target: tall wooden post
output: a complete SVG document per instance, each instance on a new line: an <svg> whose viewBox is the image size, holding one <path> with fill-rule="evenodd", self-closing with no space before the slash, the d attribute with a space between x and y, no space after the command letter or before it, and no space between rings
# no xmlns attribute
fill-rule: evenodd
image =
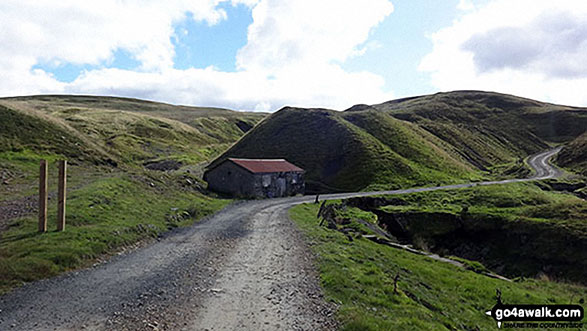
<svg viewBox="0 0 587 331"><path fill-rule="evenodd" d="M41 160L40 163L39 191L39 209L38 232L47 232L47 220L48 188L48 165L46 160Z"/></svg>
<svg viewBox="0 0 587 331"><path fill-rule="evenodd" d="M58 191L58 199L57 222L57 231L64 231L65 227L66 205L66 189L67 167L67 161L63 160L58 161L59 168Z"/></svg>

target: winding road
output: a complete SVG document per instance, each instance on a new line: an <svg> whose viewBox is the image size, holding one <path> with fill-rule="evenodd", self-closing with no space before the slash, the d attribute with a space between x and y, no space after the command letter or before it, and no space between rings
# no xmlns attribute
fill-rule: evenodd
<svg viewBox="0 0 587 331"><path fill-rule="evenodd" d="M68 273L58 277L28 284L0 297L0 330L237 330L301 330L332 329L336 327L333 315L335 307L323 300L318 278L313 263L314 259L303 237L288 217L287 212L290 207L301 203L314 201L314 195L278 199L245 201L232 204L216 214L190 227L173 231L151 245L113 257L109 261L84 270ZM560 176L559 171L550 165L549 161L561 148L530 156L528 163L536 172L531 178L387 191L321 195L321 199L334 199L383 194L398 194L537 180Z"/></svg>

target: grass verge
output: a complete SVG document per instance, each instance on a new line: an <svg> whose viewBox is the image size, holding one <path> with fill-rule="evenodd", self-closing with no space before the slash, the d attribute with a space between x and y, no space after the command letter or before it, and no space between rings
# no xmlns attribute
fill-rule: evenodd
<svg viewBox="0 0 587 331"><path fill-rule="evenodd" d="M514 222L542 223L566 229L583 238L587 238L587 203L583 200L572 194L566 192L546 191L540 188L541 183L514 183L508 184L506 190L503 185L482 186L455 190L442 190L431 192L414 193L391 197L390 203L379 208L383 211L394 213L416 212L431 213L436 213L440 212L455 215L461 215L465 212L472 216L484 216L499 217Z"/></svg>
<svg viewBox="0 0 587 331"><path fill-rule="evenodd" d="M88 266L95 262L99 257L117 252L122 248L147 238L157 237L162 233L176 227L190 225L196 220L213 213L224 207L230 201L212 198L191 190L183 190L172 184L168 186L159 183L145 182L145 178L122 173L115 173L108 176L95 179L77 189L70 190L67 203L67 223L65 232L56 232L56 203L50 200L48 223L49 233L37 233L37 216L31 216L13 220L6 231L0 234L0 294L27 282L49 277L70 270Z"/></svg>
<svg viewBox="0 0 587 331"><path fill-rule="evenodd" d="M290 209L290 215L306 235L313 251L317 256L320 275L327 299L339 305L338 316L343 330L407 330L411 329L428 330L480 330L497 329L495 321L483 313L496 303L496 289L501 289L503 303L551 304L563 304L583 302L587 297L587 289L583 286L528 279L510 282L490 278L462 268L382 245L361 238L350 241L343 233L318 226L316 217L318 206L313 204L303 204ZM394 279L398 274L397 291L394 291Z"/></svg>

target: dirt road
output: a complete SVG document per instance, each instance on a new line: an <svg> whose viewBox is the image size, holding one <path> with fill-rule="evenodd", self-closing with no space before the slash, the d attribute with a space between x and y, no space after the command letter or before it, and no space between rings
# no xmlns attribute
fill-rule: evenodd
<svg viewBox="0 0 587 331"><path fill-rule="evenodd" d="M156 330L310 330L335 328L333 314L335 307L323 300L312 256L302 236L287 216L287 210L294 205L315 200L313 196L241 202L233 204L211 217L191 227L171 232L154 244L113 258L106 263L51 279L32 283L0 297L0 330ZM558 172L548 164L548 159L557 153L558 149L532 156L528 162L536 171L534 178L378 192L369 192L323 195L322 200L379 194L397 194L542 179L557 176Z"/></svg>

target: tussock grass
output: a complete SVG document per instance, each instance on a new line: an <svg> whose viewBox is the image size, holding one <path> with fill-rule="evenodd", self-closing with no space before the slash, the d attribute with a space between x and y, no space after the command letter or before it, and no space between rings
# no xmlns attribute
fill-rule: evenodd
<svg viewBox="0 0 587 331"><path fill-rule="evenodd" d="M56 207L54 203L50 204L48 219L48 233L37 233L37 215L18 219L12 221L8 230L0 234L0 293L23 283L52 276L65 271L87 266L100 257L114 253L125 247L147 238L154 238L172 228L191 224L195 221L220 209L229 201L214 199L192 191L182 189L176 185L155 181L156 188L150 185L152 178L121 173L113 173L108 176L90 180L79 188L70 190L67 202L67 216L66 231L56 233Z"/></svg>

